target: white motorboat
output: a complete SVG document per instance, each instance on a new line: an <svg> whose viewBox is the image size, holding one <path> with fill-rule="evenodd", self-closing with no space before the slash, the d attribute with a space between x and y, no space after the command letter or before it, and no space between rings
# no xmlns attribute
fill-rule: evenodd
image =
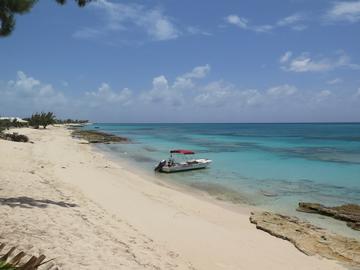
<svg viewBox="0 0 360 270"><path fill-rule="evenodd" d="M187 159L182 158L181 162L175 159L175 155L179 156L180 157L188 157L190 154L191 156L195 154L193 151L179 149L181 150L171 150L169 159L160 161L158 165L155 167L155 171L168 173L184 171L192 170L201 169L207 168L212 162L212 160L206 159Z"/></svg>

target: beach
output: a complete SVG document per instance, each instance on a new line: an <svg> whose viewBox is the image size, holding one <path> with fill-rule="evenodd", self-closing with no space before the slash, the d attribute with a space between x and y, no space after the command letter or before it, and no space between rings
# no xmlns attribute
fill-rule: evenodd
<svg viewBox="0 0 360 270"><path fill-rule="evenodd" d="M250 209L246 208L231 209L164 184L151 181L126 164L111 160L82 140L72 138L69 130L61 126L40 130L23 128L16 131L28 136L33 143L19 143L0 140L0 201L1 225L0 241L16 246L33 254L44 254L49 258L55 258L55 263L62 269L242 269L346 269L334 261L303 254L290 243L259 230L249 222Z"/></svg>

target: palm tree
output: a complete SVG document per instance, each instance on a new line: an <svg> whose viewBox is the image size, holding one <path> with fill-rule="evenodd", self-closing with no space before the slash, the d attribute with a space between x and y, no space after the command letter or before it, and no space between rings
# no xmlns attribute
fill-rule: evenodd
<svg viewBox="0 0 360 270"><path fill-rule="evenodd" d="M0 22L1 20L0 36L6 36L10 35L13 30L15 26L15 21L14 14L23 14L30 11L33 6L37 1L38 0L4 0L0 1Z"/></svg>
<svg viewBox="0 0 360 270"><path fill-rule="evenodd" d="M15 14L23 14L29 12L38 1L39 0L0 0L0 37L5 37L10 35L13 31L15 27ZM82 7L94 0L74 0L78 5L78 6ZM68 1L64 0L54 0L61 5L63 5Z"/></svg>
<svg viewBox="0 0 360 270"><path fill-rule="evenodd" d="M41 124L44 128L45 130L48 125L51 125L55 123L55 116L53 112L50 112L46 113L41 113L40 120L41 118Z"/></svg>

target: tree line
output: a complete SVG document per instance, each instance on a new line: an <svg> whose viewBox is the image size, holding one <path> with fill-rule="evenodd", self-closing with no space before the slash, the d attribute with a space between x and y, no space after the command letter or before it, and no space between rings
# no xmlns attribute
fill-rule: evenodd
<svg viewBox="0 0 360 270"><path fill-rule="evenodd" d="M38 113L39 112L32 114L32 116L28 118L23 118L28 122L20 122L16 119L13 120L5 119L0 120L0 132L6 129L24 127L32 127L36 129L38 129L42 126L45 130L47 126L55 124L83 124L88 123L88 120L68 119L63 120L61 119L57 119L54 113L53 112L49 112L45 113L45 112Z"/></svg>

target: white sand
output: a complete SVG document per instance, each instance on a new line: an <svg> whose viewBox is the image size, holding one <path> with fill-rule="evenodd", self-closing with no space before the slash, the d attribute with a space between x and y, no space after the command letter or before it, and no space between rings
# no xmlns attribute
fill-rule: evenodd
<svg viewBox="0 0 360 270"><path fill-rule="evenodd" d="M257 229L249 221L248 213L235 212L210 202L165 186L159 185L147 180L132 169L106 159L103 155L92 150L91 146L71 138L68 131L61 127L52 127L46 130L21 129L20 133L28 135L35 144L30 144L0 141L0 241L16 245L33 254L43 253L50 258L56 258L56 262L63 269L222 269L230 270L249 269L274 269L278 270L301 269L345 269L334 262L316 257L306 256L286 241L275 238Z"/></svg>

